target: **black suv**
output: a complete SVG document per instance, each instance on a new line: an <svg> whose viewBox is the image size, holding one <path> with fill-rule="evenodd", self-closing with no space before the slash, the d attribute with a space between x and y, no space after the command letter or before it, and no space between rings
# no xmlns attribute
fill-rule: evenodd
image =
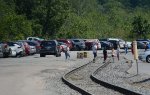
<svg viewBox="0 0 150 95"><path fill-rule="evenodd" d="M51 40L49 41L42 41L40 45L41 49L40 50L40 57L45 57L47 55L55 55L57 57L61 56L61 52L60 47L57 41L55 40Z"/></svg>

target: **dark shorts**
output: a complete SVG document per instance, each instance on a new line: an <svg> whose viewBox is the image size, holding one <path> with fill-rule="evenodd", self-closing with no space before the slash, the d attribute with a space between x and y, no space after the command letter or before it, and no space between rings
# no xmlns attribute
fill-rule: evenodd
<svg viewBox="0 0 150 95"><path fill-rule="evenodd" d="M94 54L94 58L97 57L97 53L92 53Z"/></svg>

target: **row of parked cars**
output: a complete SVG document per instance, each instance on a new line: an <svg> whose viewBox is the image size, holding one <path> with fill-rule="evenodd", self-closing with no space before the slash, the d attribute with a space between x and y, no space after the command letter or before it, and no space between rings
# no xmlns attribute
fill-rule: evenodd
<svg viewBox="0 0 150 95"><path fill-rule="evenodd" d="M32 55L36 53L40 53L41 58L42 57L44 57L48 54L56 55L57 56L61 56L61 52L64 51L62 50L68 46L70 50L91 50L92 48L93 43L97 44L97 48L100 49L104 48L111 49L112 47L116 48L118 43L119 43L120 46L122 46L122 40L120 39L112 39L102 40L104 41L97 39L58 39L54 40L46 41L43 39L36 37L29 37L25 40L19 40L15 42L0 42L0 56L2 57L15 56L13 57L21 56ZM53 51L52 52L46 53L49 51ZM47 52L45 52L46 50Z"/></svg>
<svg viewBox="0 0 150 95"><path fill-rule="evenodd" d="M39 43L35 41L23 40L18 40L20 41L12 42L0 42L0 57L10 57L8 56L15 57L19 57L28 55L32 55L39 52L40 48L40 43Z"/></svg>
<svg viewBox="0 0 150 95"><path fill-rule="evenodd" d="M120 48L124 48L124 46L125 42L128 46L128 48L131 48L131 42L122 40L123 39L116 38L98 39L76 39L78 38L72 39L60 39L50 40L46 40L36 37L29 37L25 40L20 40L13 42L0 42L0 57L7 57L11 56L15 57L20 56L32 55L36 53L39 53L40 55L40 57L45 57L47 55L55 55L57 57L61 56L61 52L68 46L70 50L78 50L76 51L85 50L92 50L92 47L93 43L97 44L97 48L100 49L106 48L107 49L117 48L117 44L118 46L119 44ZM143 49L144 49L144 42L138 41L138 48Z"/></svg>

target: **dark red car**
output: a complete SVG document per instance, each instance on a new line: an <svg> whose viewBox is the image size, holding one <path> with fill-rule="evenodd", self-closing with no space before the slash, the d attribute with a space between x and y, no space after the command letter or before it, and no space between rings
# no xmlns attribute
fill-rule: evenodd
<svg viewBox="0 0 150 95"><path fill-rule="evenodd" d="M66 43L66 45L70 48L68 49L72 50L73 46L72 42L68 39L59 39L56 41L61 42Z"/></svg>
<svg viewBox="0 0 150 95"><path fill-rule="evenodd" d="M92 50L92 47L93 43L96 43L97 47L97 49L101 49L101 45L98 39L87 39L83 40L85 41L86 50Z"/></svg>

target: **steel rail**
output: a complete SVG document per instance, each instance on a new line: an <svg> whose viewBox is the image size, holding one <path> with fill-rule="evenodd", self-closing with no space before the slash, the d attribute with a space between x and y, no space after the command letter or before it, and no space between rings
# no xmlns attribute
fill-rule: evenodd
<svg viewBox="0 0 150 95"><path fill-rule="evenodd" d="M77 91L83 95L93 95L93 94L87 91L80 87L75 85L72 83L67 79L69 75L70 75L77 71L82 69L88 65L89 65L94 62L92 61L90 62L75 69L69 72L62 77L62 81L71 88ZM106 63L106 66L109 62L109 61L105 63L101 66L104 67L105 65ZM98 59L98 58L97 57L97 59ZM90 76L89 77L90 79ZM94 81L93 80L93 82L94 82ZM108 89L108 88L107 87L107 89Z"/></svg>
<svg viewBox="0 0 150 95"><path fill-rule="evenodd" d="M71 88L77 91L83 95L92 95L92 94L88 92L77 86L67 80L66 77L68 76L77 70L81 69L89 64L93 63L93 61L92 61L88 62L88 63L81 66L75 69L74 69L66 74L62 77L62 81Z"/></svg>
<svg viewBox="0 0 150 95"><path fill-rule="evenodd" d="M97 78L95 76L97 73L98 72L102 70L104 68L109 64L110 64L110 59L107 63L99 67L90 77L93 81L105 87L113 90L121 93L127 95L142 95L138 93L130 90L128 89L123 88L112 84L108 83Z"/></svg>

